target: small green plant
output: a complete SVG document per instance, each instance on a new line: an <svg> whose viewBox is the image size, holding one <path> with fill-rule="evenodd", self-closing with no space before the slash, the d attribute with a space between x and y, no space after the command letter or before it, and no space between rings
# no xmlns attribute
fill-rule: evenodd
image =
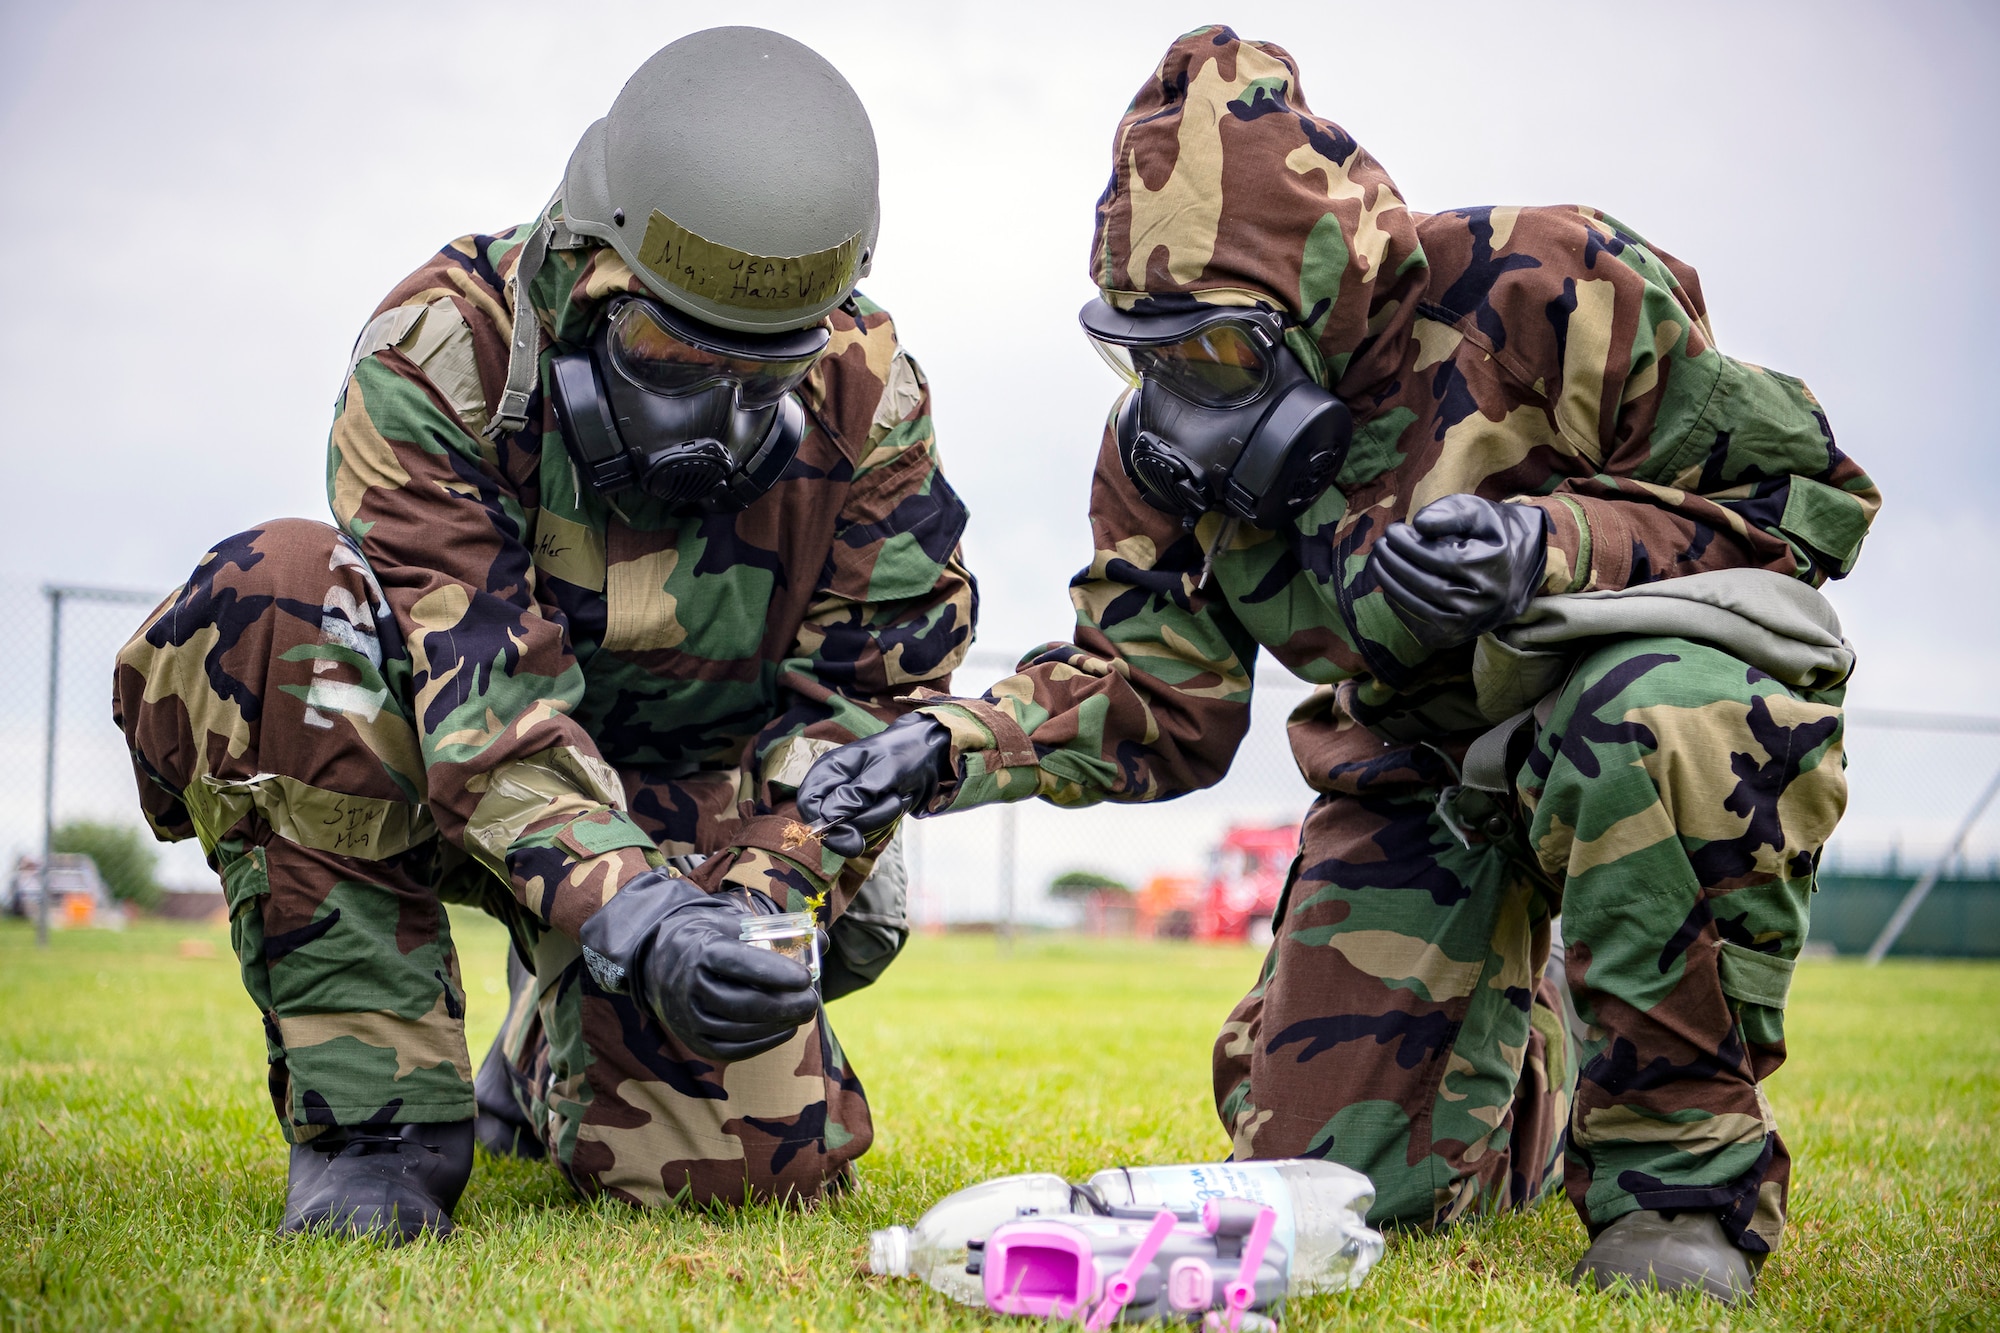
<svg viewBox="0 0 2000 1333"><path fill-rule="evenodd" d="M145 910L157 906L165 892L156 877L158 857L147 834L132 825L76 820L63 823L53 831L51 847L55 853L81 853L90 856L112 897Z"/></svg>

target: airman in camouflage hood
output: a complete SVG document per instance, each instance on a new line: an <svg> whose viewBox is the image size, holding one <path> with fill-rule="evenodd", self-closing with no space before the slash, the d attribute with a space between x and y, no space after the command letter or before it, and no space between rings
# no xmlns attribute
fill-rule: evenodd
<svg viewBox="0 0 2000 1333"><path fill-rule="evenodd" d="M1783 1233L1790 1159L1759 1085L1784 1059L1783 1006L1820 852L1844 809L1841 698L1853 658L1816 586L1851 570L1880 499L1803 383L1719 352L1694 271L1606 214L1587 207L1483 207L1416 215L1354 138L1307 108L1294 62L1282 49L1209 27L1176 40L1121 119L1092 242L1086 329L1130 384L1105 431L1089 504L1095 557L1072 581L1075 641L1041 646L980 698L930 698L922 710L950 749L927 783L896 785L916 748L886 732L821 758L799 793L807 814L870 811L878 791L930 791L923 813L1036 797L1061 805L1168 799L1221 779L1247 729L1258 653L1321 688L1289 720L1299 771L1315 790L1262 977L1225 1024L1212 1055L1217 1103L1239 1159L1323 1155L1371 1175L1375 1222L1429 1225L1532 1203L1563 1182L1594 1240L1577 1276L1603 1283L1621 1275L1738 1299ZM1271 476L1300 488L1267 504Z"/></svg>
<svg viewBox="0 0 2000 1333"><path fill-rule="evenodd" d="M1112 176L1097 209L1090 274L1108 301L1124 309L1169 308L1190 300L1220 305L1266 304L1294 315L1312 350L1298 345L1326 383L1350 399L1379 379L1407 335L1427 276L1414 219L1386 171L1338 125L1309 111L1293 57L1273 44L1241 41L1227 28L1202 30L1176 42L1126 112L1115 135ZM1373 348L1386 348L1387 365L1370 369Z"/></svg>

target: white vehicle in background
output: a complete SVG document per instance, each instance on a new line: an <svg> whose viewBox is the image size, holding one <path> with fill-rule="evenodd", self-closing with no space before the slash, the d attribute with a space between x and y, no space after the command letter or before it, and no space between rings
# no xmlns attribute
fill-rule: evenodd
<svg viewBox="0 0 2000 1333"><path fill-rule="evenodd" d="M57 853L51 856L46 883L51 897L50 924L62 927L95 926L121 930L126 922L125 908L114 900L91 857L83 853ZM0 896L0 913L33 920L37 915L43 887L42 863L38 856L20 856Z"/></svg>

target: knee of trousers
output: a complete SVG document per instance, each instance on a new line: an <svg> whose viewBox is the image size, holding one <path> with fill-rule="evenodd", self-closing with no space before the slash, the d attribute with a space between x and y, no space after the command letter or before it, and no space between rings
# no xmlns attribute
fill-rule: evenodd
<svg viewBox="0 0 2000 1333"><path fill-rule="evenodd" d="M1648 707L1698 708L1721 700L1741 700L1749 683L1760 679L1782 690L1786 688L1723 649L1702 642L1666 636L1645 636L1614 640L1583 656L1565 689L1563 703L1580 700L1594 693L1614 695L1638 691Z"/></svg>
<svg viewBox="0 0 2000 1333"><path fill-rule="evenodd" d="M336 585L373 584L353 542L329 523L303 518L278 518L255 525L220 541L205 554L183 586L168 603L171 621L182 634L240 619L270 599L321 606L328 589Z"/></svg>
<svg viewBox="0 0 2000 1333"><path fill-rule="evenodd" d="M284 768L284 757L264 754L266 739L283 735L289 745L310 745L310 704L291 700L287 686L328 691L326 662L286 659L302 648L357 650L376 665L358 670L379 678L384 636L395 634L377 583L353 543L329 524L303 519L278 519L235 534L212 547L190 576L118 653L113 707L143 776L178 794L218 765L235 777ZM356 681L358 689L380 682Z"/></svg>
<svg viewBox="0 0 2000 1333"><path fill-rule="evenodd" d="M1677 638L1651 637L1614 642L1585 657L1563 691L1523 783L1536 796L1535 840L1546 869L1575 876L1675 838L1718 848L1707 856L1724 879L1793 878L1810 873L1812 858L1836 826L1846 804L1842 718L1837 696L1794 689L1714 646Z"/></svg>

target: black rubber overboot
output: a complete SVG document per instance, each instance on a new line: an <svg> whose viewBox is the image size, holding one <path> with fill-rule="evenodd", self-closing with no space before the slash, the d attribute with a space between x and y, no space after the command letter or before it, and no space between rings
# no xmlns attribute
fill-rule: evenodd
<svg viewBox="0 0 2000 1333"><path fill-rule="evenodd" d="M1605 1290L1622 1277L1635 1289L1654 1287L1667 1294L1693 1289L1730 1306L1749 1300L1764 1256L1752 1256L1729 1242L1714 1211L1683 1211L1672 1214L1642 1209L1618 1218L1599 1233L1572 1273L1572 1282Z"/></svg>
<svg viewBox="0 0 2000 1333"><path fill-rule="evenodd" d="M331 1128L305 1144L294 1144L290 1151L287 1205L279 1234L313 1231L331 1235L376 1238L395 1246L425 1235L441 1238L454 1232L451 1214L469 1180L473 1153L473 1122L440 1123Z"/></svg>
<svg viewBox="0 0 2000 1333"><path fill-rule="evenodd" d="M546 1155L545 1146L522 1111L514 1094L512 1073L503 1048L503 1038L497 1035L475 1078L476 1119L474 1123L477 1140L491 1155L541 1161Z"/></svg>

